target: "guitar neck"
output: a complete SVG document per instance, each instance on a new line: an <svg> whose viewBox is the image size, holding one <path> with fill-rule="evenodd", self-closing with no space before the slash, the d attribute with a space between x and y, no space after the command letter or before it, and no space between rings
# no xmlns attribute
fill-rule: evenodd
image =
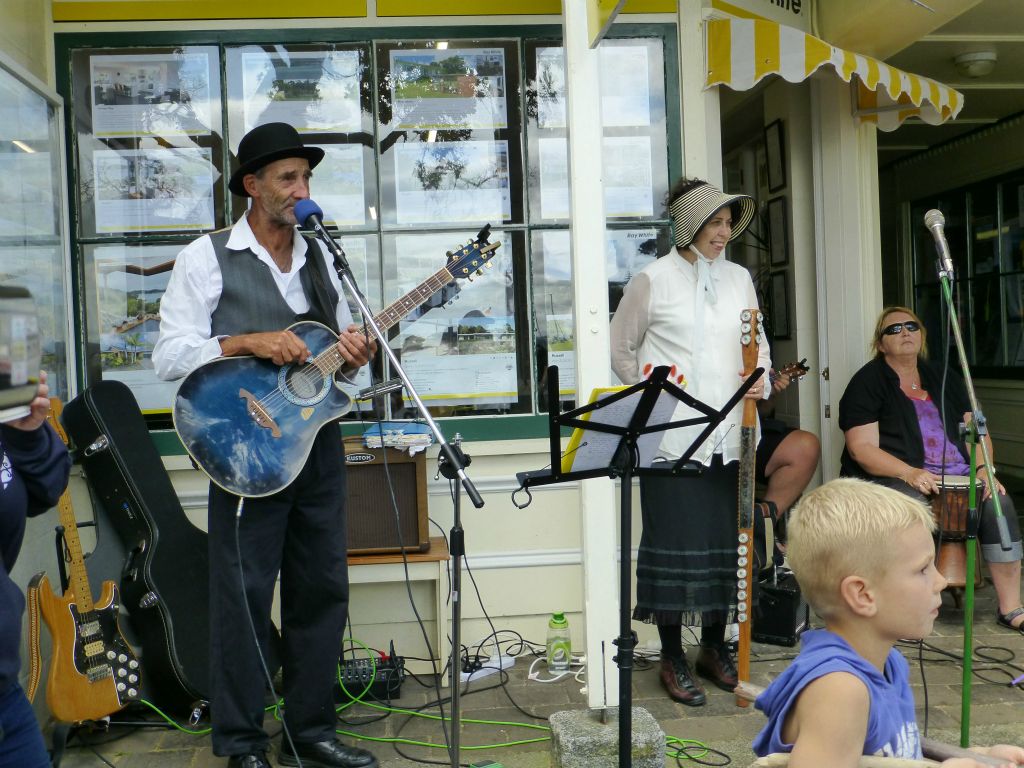
<svg viewBox="0 0 1024 768"><path fill-rule="evenodd" d="M442 268L377 314L373 318L378 327L383 331L389 330L443 287L455 278L447 268ZM345 364L345 360L336 346L332 345L310 361L326 376L331 375ZM381 343L386 343L386 339L381 339Z"/></svg>
<svg viewBox="0 0 1024 768"><path fill-rule="evenodd" d="M59 517L61 524L64 528L63 535L69 558L69 587L73 592L76 604L81 615L93 611L94 605L74 513L71 504L69 492L65 490L58 503Z"/></svg>
<svg viewBox="0 0 1024 768"><path fill-rule="evenodd" d="M69 489L65 489L58 502L59 521L63 529L63 536L69 560L69 588L73 593L80 615L91 612L94 606L75 516L72 506ZM62 409L61 401L57 398L51 398L51 407L47 419L66 446L69 440L58 419Z"/></svg>

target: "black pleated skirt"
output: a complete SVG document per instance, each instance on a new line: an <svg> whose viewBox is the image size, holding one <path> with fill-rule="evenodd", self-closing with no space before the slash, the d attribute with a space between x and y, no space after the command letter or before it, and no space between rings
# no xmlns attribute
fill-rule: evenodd
<svg viewBox="0 0 1024 768"><path fill-rule="evenodd" d="M697 477L641 476L640 483L643 527L637 562L637 599L633 619L660 625L727 623L735 621L735 600L737 576L737 497L738 461L723 465L720 454L716 454L711 465Z"/></svg>

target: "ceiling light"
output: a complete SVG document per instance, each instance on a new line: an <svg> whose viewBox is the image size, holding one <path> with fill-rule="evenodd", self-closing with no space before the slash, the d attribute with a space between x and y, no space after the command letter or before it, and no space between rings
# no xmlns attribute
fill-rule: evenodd
<svg viewBox="0 0 1024 768"><path fill-rule="evenodd" d="M977 78L989 75L994 70L997 59L997 53L993 50L960 53L954 57L954 64L958 72L962 76L970 78Z"/></svg>

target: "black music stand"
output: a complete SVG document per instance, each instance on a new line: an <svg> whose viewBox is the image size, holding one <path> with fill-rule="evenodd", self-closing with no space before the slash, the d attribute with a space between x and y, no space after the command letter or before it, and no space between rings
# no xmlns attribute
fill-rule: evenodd
<svg viewBox="0 0 1024 768"><path fill-rule="evenodd" d="M530 497L528 487L600 477L620 478L620 633L613 642L619 650L613 658L619 669L619 768L631 766L631 676L637 636L631 628L631 555L632 477L639 475L698 475L704 466L690 460L696 450L712 433L765 371L757 367L720 411L696 399L668 380L670 368L662 365L654 369L648 379L570 411L559 413L558 368L551 365L547 370L549 426L550 469L517 473L520 486ZM707 425L676 462L654 461L664 431L699 424ZM572 454L567 454L564 467L561 452L561 427L573 427L587 437ZM701 415L677 421L670 421L680 401Z"/></svg>

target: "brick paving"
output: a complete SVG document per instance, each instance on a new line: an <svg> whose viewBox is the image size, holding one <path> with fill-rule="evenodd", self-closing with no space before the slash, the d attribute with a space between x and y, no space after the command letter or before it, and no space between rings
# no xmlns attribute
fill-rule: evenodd
<svg viewBox="0 0 1024 768"><path fill-rule="evenodd" d="M534 723L542 725L552 712L586 707L580 684L571 678L550 685L527 680L530 658L519 658L502 689L496 674L470 683L462 699L461 763L468 764L489 759L509 768L552 768L548 741L509 747L471 750L466 747L546 737L544 732L517 727L508 723ZM1024 688L1009 688L1009 680L1024 672L1024 636L996 626L994 589L989 584L976 593L975 678L971 689L971 743L987 744L999 741L1024 744ZM699 740L731 758L731 765L745 767L754 759L749 744L763 724L763 716L752 708L736 708L733 696L709 686L707 706L691 709L668 700L658 683L656 666L639 660L633 683L634 705L647 709L670 737ZM78 732L63 761L64 768L99 768L106 764L122 768L212 768L226 765L226 760L213 756L208 736L186 734L162 728L133 728L116 726L105 733ZM940 650L958 657L962 652L963 612L946 599L929 646L924 652L924 685L914 646L903 649L911 664L920 725L924 726L926 686L929 735L951 742L959 742L962 668L957 658L941 655ZM404 738L443 746L444 738L439 722L394 713L381 720L377 712L359 704L343 713L351 724L340 727L366 738ZM409 768L424 765L413 758L451 765L446 750L402 745L405 758L390 744L360 741L377 755L382 768ZM795 649L755 644L751 681L764 685L787 665ZM435 691L407 678L395 706L413 710L435 699ZM468 719L496 721L502 724L473 724ZM280 726L268 719L268 729L276 735ZM708 756L707 760L722 765L725 758ZM516 704L539 719L532 719L516 708ZM667 758L666 766L676 765L675 759Z"/></svg>

